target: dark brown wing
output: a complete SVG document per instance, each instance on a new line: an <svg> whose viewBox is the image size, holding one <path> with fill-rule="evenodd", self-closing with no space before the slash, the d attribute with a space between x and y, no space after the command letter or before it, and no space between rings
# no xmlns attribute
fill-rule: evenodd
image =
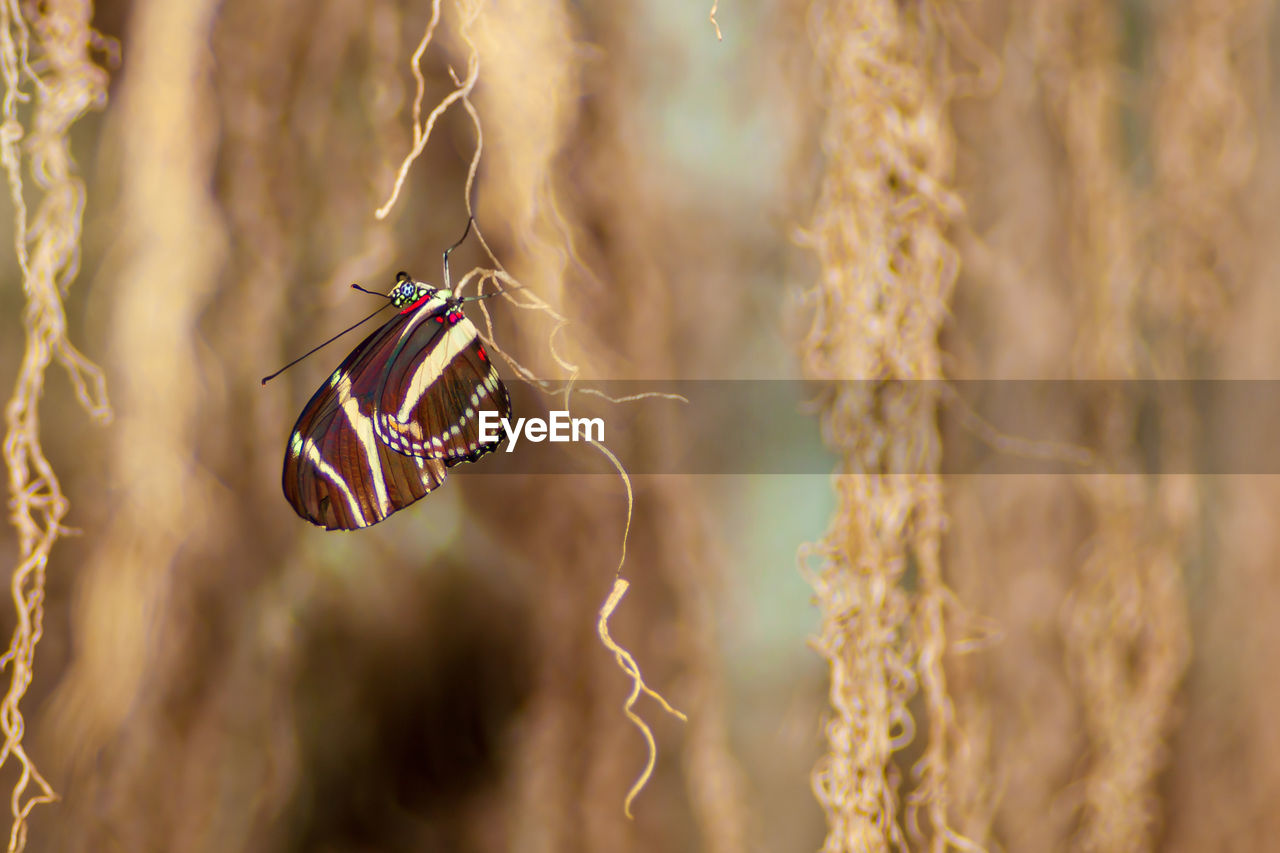
<svg viewBox="0 0 1280 853"><path fill-rule="evenodd" d="M354 529L374 524L426 495L445 480L448 466L480 457L502 441L480 442L474 422L454 431L452 427L469 409L479 412L471 400L497 400L494 408L505 416L511 411L507 394L476 337L475 327L465 319L436 322L441 309L425 307L393 318L358 345L306 405L289 439L282 480L285 496L301 517L329 529ZM397 402L396 387L417 394L408 423L398 419L402 404L385 413L376 403L384 398L389 406ZM444 362L437 387L426 381L426 370L441 359L442 346L461 349ZM425 443L398 438L421 434ZM467 327L451 336L450 332L463 323ZM430 441L443 433L449 440Z"/></svg>
<svg viewBox="0 0 1280 853"><path fill-rule="evenodd" d="M306 425L295 429L286 454L283 482L285 496L301 517L329 529L354 529L372 525L421 498L446 480L446 466L442 460L399 454L377 440L370 417L362 412L357 398L348 396L343 403L314 413Z"/></svg>
<svg viewBox="0 0 1280 853"><path fill-rule="evenodd" d="M474 460L496 449L505 438L498 421L511 415L509 395L479 338L476 327L456 309L425 318L407 333L393 355L377 397L379 403L375 415L375 429L380 440L401 453L444 460L447 466ZM481 424L488 413L489 441L481 438Z"/></svg>

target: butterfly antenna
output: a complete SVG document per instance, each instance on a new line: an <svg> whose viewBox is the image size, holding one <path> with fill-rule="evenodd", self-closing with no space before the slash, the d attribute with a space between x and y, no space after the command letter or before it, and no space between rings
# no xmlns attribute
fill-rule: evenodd
<svg viewBox="0 0 1280 853"><path fill-rule="evenodd" d="M443 252L443 289L451 291L450 274L448 261L450 253L464 242L470 231L473 223L473 217L469 215L466 227L462 236L452 245Z"/></svg>
<svg viewBox="0 0 1280 853"><path fill-rule="evenodd" d="M277 371L261 379L262 386L280 374L339 338L362 325L372 319L389 306L383 306L364 319L356 323L287 364ZM386 294L373 293L381 297ZM356 285L352 285L357 289L364 290ZM368 294L374 292L365 290Z"/></svg>

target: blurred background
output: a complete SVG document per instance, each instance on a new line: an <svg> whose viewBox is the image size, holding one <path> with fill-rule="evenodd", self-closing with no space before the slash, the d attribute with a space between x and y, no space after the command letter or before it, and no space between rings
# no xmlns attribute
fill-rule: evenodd
<svg viewBox="0 0 1280 853"><path fill-rule="evenodd" d="M943 397L900 398L892 380L1269 380L1279 354L1276 217L1280 193L1274 5L1260 0L872 2L757 0L711 4L446 1L422 60L425 116L477 62L472 102L484 140L474 199L477 224L498 262L568 321L559 349L590 380L814 380L778 418L811 417L786 443L806 474L760 475L777 446L736 436L725 475L637 474L624 576L633 583L610 628L688 724L641 700L659 748L654 774L626 819L621 803L647 760L643 741L620 710L630 686L594 633L620 557L628 492L597 456L563 474L483 475L456 467L443 489L367 531L328 533L299 520L280 493L284 443L302 406L359 338L354 334L261 387L260 378L371 310L350 282L385 291L400 268L430 282L466 223L465 177L479 137L461 102L442 115L387 219L376 218L414 141L412 56L434 12L430 2L144 0L90 3L5 3L3 70L31 99L5 101L5 154L22 158L0 229L16 233L0 275L0 376L14 383L5 451L15 525L0 529L0 551L24 602L0 618L14 636L3 721L61 800L31 810L28 850L450 851L1264 849L1279 830L1280 741L1272 744L1280 491L1274 478L1199 465L1199 411L1176 392L1160 402L1158 431L1124 393L1092 401L1071 435L1090 460L1076 475L943 474L949 443L984 434L999 454L1030 452L984 433ZM554 318L496 298L487 303L500 346L541 378L565 378L549 347ZM113 417L103 424L83 407L63 363L60 298L70 341L103 372ZM644 472L679 444L680 419L645 401L654 428L611 448ZM473 238L453 253L453 275L493 263ZM31 325L54 344L47 372L28 334ZM0 766L4 789L22 782L18 755ZM48 550L26 513L62 534Z"/></svg>

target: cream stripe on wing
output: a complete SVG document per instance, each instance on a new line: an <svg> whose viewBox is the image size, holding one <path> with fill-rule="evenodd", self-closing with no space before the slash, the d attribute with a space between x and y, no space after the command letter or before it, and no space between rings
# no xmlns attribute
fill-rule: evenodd
<svg viewBox="0 0 1280 853"><path fill-rule="evenodd" d="M340 395L344 398L341 405L361 446L366 458L381 518L386 518L392 511L378 454L378 446L372 420L361 413L357 399L340 391Z"/></svg>
<svg viewBox="0 0 1280 853"><path fill-rule="evenodd" d="M408 421L422 397L443 372L446 366L475 340L478 334L476 327L468 319L464 318L447 327L439 344L426 355L413 375L407 393L397 414L397 419L403 423Z"/></svg>
<svg viewBox="0 0 1280 853"><path fill-rule="evenodd" d="M337 470L332 467L322 456L316 443L310 438L306 438L302 443L302 451L300 455L307 461L326 479L341 492L349 507L353 518L358 519L363 527L368 523L364 516L357 499Z"/></svg>

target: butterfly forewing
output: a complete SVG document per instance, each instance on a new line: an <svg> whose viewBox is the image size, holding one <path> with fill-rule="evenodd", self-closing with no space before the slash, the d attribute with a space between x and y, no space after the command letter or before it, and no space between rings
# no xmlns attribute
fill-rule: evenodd
<svg viewBox="0 0 1280 853"><path fill-rule="evenodd" d="M501 444L501 429L493 440L486 442L480 439L480 421L485 411L504 419L510 415L510 400L473 324L458 312L445 312L429 318L412 330L393 359L378 397L379 403L375 426L380 439L399 452L445 460L448 465L475 460Z"/></svg>
<svg viewBox="0 0 1280 853"><path fill-rule="evenodd" d="M501 429L493 442L479 441L479 412L488 409L506 418L510 413L509 397L473 326L456 305L433 299L391 319L359 345L309 401L294 428L286 454L283 478L284 494L300 516L329 529L351 529L372 525L426 495L445 480L447 468L495 449L502 442Z"/></svg>

